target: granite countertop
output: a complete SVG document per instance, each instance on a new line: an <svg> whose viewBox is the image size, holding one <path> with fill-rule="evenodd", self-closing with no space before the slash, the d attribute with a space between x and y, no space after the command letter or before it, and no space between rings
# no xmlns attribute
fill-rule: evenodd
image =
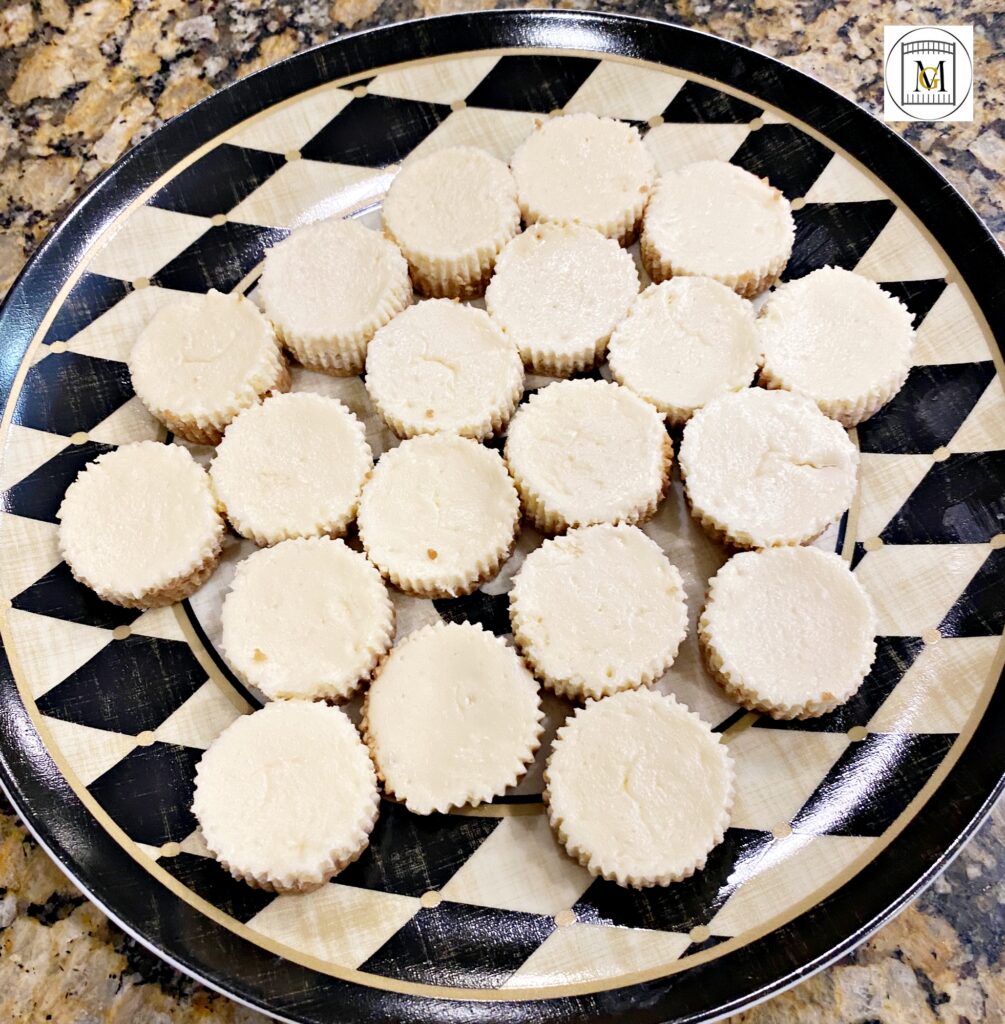
<svg viewBox="0 0 1005 1024"><path fill-rule="evenodd" d="M7 0L0 7L0 214L0 295L7 289L25 260L87 184L159 124L225 84L299 50L357 29L417 16L499 6L488 0ZM561 7L624 11L689 25L759 49L817 77L874 112L882 107L881 57L883 24L973 24L975 32L976 84L973 123L899 125L898 130L936 165L976 208L1001 243L1005 240L1005 17L991 0L952 0L911 5L905 0L851 0L833 5L820 0L678 0L558 0ZM856 952L790 992L732 1019L732 1024L785 1024L807 1020L822 1024L973 1024L1005 1021L1005 808L1001 805L934 886ZM167 1024L257 1022L264 1019L193 983L136 945L73 888L34 843L0 796L0 1022Z"/></svg>

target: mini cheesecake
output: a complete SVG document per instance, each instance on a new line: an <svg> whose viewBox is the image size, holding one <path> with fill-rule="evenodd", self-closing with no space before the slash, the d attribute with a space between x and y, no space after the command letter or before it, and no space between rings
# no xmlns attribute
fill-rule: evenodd
<svg viewBox="0 0 1005 1024"><path fill-rule="evenodd" d="M554 383L538 391L516 413L509 428L505 452L507 463L519 490L526 517L544 533L559 533L571 528L604 522L632 524L646 520L655 512L667 486L673 450L661 416L655 408L619 384L592 380L572 380Z"/></svg>
<svg viewBox="0 0 1005 1024"><path fill-rule="evenodd" d="M523 775L541 741L542 720L537 684L514 651L481 627L467 622L431 625L412 633L392 651L367 693L362 730L386 793L403 801L416 814L445 813L452 808L483 803L501 795Z"/></svg>
<svg viewBox="0 0 1005 1024"><path fill-rule="evenodd" d="M486 308L503 331L516 344L526 366L537 373L563 377L590 369L602 360L612 332L627 313L638 292L639 279L633 258L614 241L589 228L574 224L536 224L515 238L501 254L486 294Z"/></svg>
<svg viewBox="0 0 1005 1024"><path fill-rule="evenodd" d="M759 381L764 387L790 390L811 397L824 413L849 428L871 417L901 389L910 369L915 337L911 314L904 305L871 280L837 267L826 267L784 285L771 294L757 323L765 361Z"/></svg>
<svg viewBox="0 0 1005 1024"><path fill-rule="evenodd" d="M675 276L699 275L714 278L746 297L753 297L773 283L784 270L794 245L795 228L789 203L783 194L768 182L735 165L721 161L699 161L662 175L646 211L640 246L644 264L653 281L660 282Z"/></svg>
<svg viewBox="0 0 1005 1024"><path fill-rule="evenodd" d="M692 513L712 536L741 548L761 548L808 543L839 518L850 505L857 487L858 451L841 425L825 416L810 399L787 392L750 388L715 399L696 413L685 427L678 459Z"/></svg>
<svg viewBox="0 0 1005 1024"><path fill-rule="evenodd" d="M614 332L609 345L609 366L615 379L655 406L673 426L685 423L695 411L719 395L748 388L760 367L760 345L751 304L717 281L702 277L679 277L648 288L635 300L627 316Z"/></svg>
<svg viewBox="0 0 1005 1024"><path fill-rule="evenodd" d="M655 161L642 142L641 135L635 127L624 122L587 113L580 113L542 120L514 154L511 165L516 180L521 211L526 223L549 222L583 224L627 246L634 238L656 178Z"/></svg>
<svg viewBox="0 0 1005 1024"><path fill-rule="evenodd" d="M709 852L723 840L729 822L734 790L734 768L726 747L707 723L674 698L646 689L625 691L578 708L558 731L545 773L545 793L551 825L568 853L592 873L623 886L641 888L666 885L687 878L704 867Z"/></svg>
<svg viewBox="0 0 1005 1024"><path fill-rule="evenodd" d="M654 682L671 666L687 631L687 607L681 575L655 542L634 526L601 524L571 531L548 541L525 557L510 593L509 606L514 638L537 676L554 692L573 699L596 698Z"/></svg>
<svg viewBox="0 0 1005 1024"><path fill-rule="evenodd" d="M281 700L234 721L210 745L197 766L192 810L209 850L233 876L258 888L281 892L305 892L319 887L359 857L365 848L378 815L379 799L376 775L366 749L354 725L341 710L319 703Z"/></svg>
<svg viewBox="0 0 1005 1024"><path fill-rule="evenodd" d="M731 558L710 582L707 601L699 622L699 637L710 668L729 696L745 707L782 719L817 717L848 701L861 685L875 658L876 615L870 598L843 558L814 548L795 547L740 553Z"/></svg>

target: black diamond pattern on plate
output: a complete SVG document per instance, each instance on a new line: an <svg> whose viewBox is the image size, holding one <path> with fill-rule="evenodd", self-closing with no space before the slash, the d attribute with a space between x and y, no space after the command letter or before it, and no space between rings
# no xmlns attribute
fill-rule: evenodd
<svg viewBox="0 0 1005 1024"><path fill-rule="evenodd" d="M418 897L428 891L441 888L471 856L498 825L499 819L433 814L427 816L413 814L401 804L386 800L381 803L380 815L367 848L361 857L337 877L342 884Z"/></svg>
<svg viewBox="0 0 1005 1024"><path fill-rule="evenodd" d="M129 400L134 394L128 369L125 363L71 352L52 353L28 369L14 414L14 421L22 426L64 435L91 429Z"/></svg>
<svg viewBox="0 0 1005 1024"><path fill-rule="evenodd" d="M794 126L787 124L767 124L758 130L751 132L731 158L730 162L745 169L759 177L765 177L789 199L805 196L834 155L831 150Z"/></svg>
<svg viewBox="0 0 1005 1024"><path fill-rule="evenodd" d="M213 858L182 853L174 857L164 857L158 860L158 864L194 892L225 913L243 923L248 921L272 902L276 898L274 893L255 888L235 878Z"/></svg>
<svg viewBox="0 0 1005 1024"><path fill-rule="evenodd" d="M731 937L725 936L713 935L701 942L692 942L684 951L681 955L680 959L687 957L714 947L728 940Z"/></svg>
<svg viewBox="0 0 1005 1024"><path fill-rule="evenodd" d="M464 597L434 600L434 605L443 619L448 622L471 622L476 623L498 636L503 636L511 632L511 628L508 610L508 594L491 595L478 590Z"/></svg>
<svg viewBox="0 0 1005 1024"><path fill-rule="evenodd" d="M152 281L158 286L193 292L206 292L213 288L226 292L232 290L264 257L266 249L276 244L290 233L285 229L267 228L230 221L220 226L212 228L197 239L158 272Z"/></svg>
<svg viewBox="0 0 1005 1024"><path fill-rule="evenodd" d="M113 641L39 700L38 707L46 715L78 724L134 735L146 730L154 730L186 701L206 680L206 673L184 642L144 636L130 636L120 641Z"/></svg>
<svg viewBox="0 0 1005 1024"><path fill-rule="evenodd" d="M856 726L865 726L897 686L924 646L923 640L916 637L876 637L876 657L870 670L857 693L845 704L827 714L812 719L781 721L763 715L755 724L755 728L779 729L791 731L843 733Z"/></svg>
<svg viewBox="0 0 1005 1024"><path fill-rule="evenodd" d="M0 495L0 506L3 510L19 516L53 523L57 522L56 515L66 490L86 464L103 454L114 450L113 446L88 441L79 445L70 444L37 469Z"/></svg>
<svg viewBox="0 0 1005 1024"><path fill-rule="evenodd" d="M861 452L881 454L929 454L950 442L980 398L995 374L993 362L984 362L937 365L920 365L912 367L903 387L886 406L856 429Z"/></svg>
<svg viewBox="0 0 1005 1024"><path fill-rule="evenodd" d="M748 709L741 707L730 713L727 717L720 721L714 726L713 731L721 733L730 728L749 714Z"/></svg>
<svg viewBox="0 0 1005 1024"><path fill-rule="evenodd" d="M183 171L164 186L149 200L149 205L168 210L205 217L228 213L276 172L286 161L281 155L255 149L249 149L225 143L218 146Z"/></svg>
<svg viewBox="0 0 1005 1024"><path fill-rule="evenodd" d="M680 123L721 123L740 124L749 122L761 114L760 108L716 89L693 81L686 81L662 114L664 121Z"/></svg>
<svg viewBox="0 0 1005 1024"><path fill-rule="evenodd" d="M452 111L447 105L368 94L352 101L302 148L303 158L367 167L381 167L402 160L439 126Z"/></svg>
<svg viewBox="0 0 1005 1024"><path fill-rule="evenodd" d="M84 272L60 307L44 338L45 343L68 340L112 308L129 293L131 286L120 280L99 274Z"/></svg>
<svg viewBox="0 0 1005 1024"><path fill-rule="evenodd" d="M838 531L835 546L835 551L840 552L844 551L845 540L848 527L849 515L849 511L846 510L842 515L838 523Z"/></svg>
<svg viewBox="0 0 1005 1024"><path fill-rule="evenodd" d="M69 621L109 629L131 623L142 614L140 610L123 608L102 600L90 588L76 581L65 561L55 567L13 599L12 606L16 609L57 618Z"/></svg>
<svg viewBox="0 0 1005 1024"><path fill-rule="evenodd" d="M584 57L532 54L502 56L492 69L466 98L466 106L545 113L564 107L599 65L599 60Z"/></svg>
<svg viewBox="0 0 1005 1024"><path fill-rule="evenodd" d="M939 626L940 633L945 637L964 637L993 636L1001 634L1005 628L1005 549L997 549L992 552Z"/></svg>
<svg viewBox="0 0 1005 1024"><path fill-rule="evenodd" d="M854 571L867 553L862 542L856 541L853 545L849 568Z"/></svg>
<svg viewBox="0 0 1005 1024"><path fill-rule="evenodd" d="M1005 450L954 454L934 464L880 535L885 543L898 544L937 543L984 543L1005 530Z"/></svg>
<svg viewBox="0 0 1005 1024"><path fill-rule="evenodd" d="M170 841L180 842L196 828L196 821L191 811L195 771L203 751L167 743L156 742L149 746L138 747L90 785L89 791L112 819L135 841L158 846Z"/></svg>
<svg viewBox="0 0 1005 1024"><path fill-rule="evenodd" d="M592 923L686 933L695 927L707 925L733 892L737 883L735 875L751 868L773 841L772 833L729 827L722 843L710 853L705 867L687 879L667 887L655 887L641 890L627 889L600 878L596 879L573 907L577 920Z"/></svg>
<svg viewBox="0 0 1005 1024"><path fill-rule="evenodd" d="M440 986L495 988L503 984L545 940L556 927L551 917L442 901L436 908L423 908L367 960L360 966L360 970L394 978Z"/></svg>
<svg viewBox="0 0 1005 1024"><path fill-rule="evenodd" d="M793 213L796 231L793 252L782 276L784 280L796 279L824 266L832 265L852 270L869 249L895 212L895 205L887 199L863 202L835 203L810 203Z"/></svg>
<svg viewBox="0 0 1005 1024"><path fill-rule="evenodd" d="M955 734L910 734L874 733L848 747L793 819L792 826L795 833L879 837L896 820L941 763L956 738Z"/></svg>
<svg viewBox="0 0 1005 1024"><path fill-rule="evenodd" d="M913 326L917 329L943 293L947 285L944 279L925 280L881 283L880 287L907 306L913 317Z"/></svg>

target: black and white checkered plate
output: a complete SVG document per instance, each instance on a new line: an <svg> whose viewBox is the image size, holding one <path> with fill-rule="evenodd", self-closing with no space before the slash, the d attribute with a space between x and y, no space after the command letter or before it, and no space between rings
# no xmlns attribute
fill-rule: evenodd
<svg viewBox="0 0 1005 1024"><path fill-rule="evenodd" d="M787 67L712 37L633 19L573 13L508 12L437 19L350 36L253 76L181 116L135 149L76 206L27 267L0 313L0 386L6 399L0 442L0 780L41 842L90 895L143 942L208 983L283 1018L298 1021L532 1021L610 1019L630 1011L632 1021L705 1020L772 993L847 949L890 915L948 860L1003 784L1001 634L1005 623L1005 403L997 338L1005 333L1005 259L973 213L921 157L857 108ZM317 216L353 215L379 225L379 202L401 160L458 142L483 146L506 160L537 119L556 111L591 111L636 123L662 170L703 158L726 159L768 178L793 200L798 235L787 278L833 263L871 277L909 306L918 328L917 364L894 402L852 434L862 453L861 485L850 513L817 543L844 554L876 602L880 624L877 660L859 696L818 721L779 723L735 708L705 675L692 634L660 688L677 694L721 730L739 766L734 823L702 872L678 886L637 893L592 878L558 849L541 811L540 765L506 798L463 814L418 817L386 801L368 853L332 883L307 896L273 896L235 882L208 856L189 809L195 763L218 732L255 703L216 654L220 599L247 544L231 537L221 569L190 603L143 614L106 605L74 581L57 553L55 513L67 484L89 460L121 443L164 435L133 394L124 359L140 326L177 291L252 290L264 248ZM677 483L648 530L684 573L693 617L724 553L690 521ZM400 633L437 618L474 620L507 633L506 593L513 570L540 539L528 530L503 574L469 598L433 602L396 596ZM294 388L336 394L362 417L376 455L395 442L370 408L360 379L336 380L296 370ZM547 698L552 727L569 707Z"/></svg>

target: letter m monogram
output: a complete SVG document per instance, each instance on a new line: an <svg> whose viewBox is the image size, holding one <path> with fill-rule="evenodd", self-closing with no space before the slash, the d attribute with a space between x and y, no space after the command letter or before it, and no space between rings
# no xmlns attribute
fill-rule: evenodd
<svg viewBox="0 0 1005 1024"><path fill-rule="evenodd" d="M945 78L945 60L940 60L936 66L926 67L921 60L916 60L916 80L915 89L929 91L935 90L946 91Z"/></svg>

